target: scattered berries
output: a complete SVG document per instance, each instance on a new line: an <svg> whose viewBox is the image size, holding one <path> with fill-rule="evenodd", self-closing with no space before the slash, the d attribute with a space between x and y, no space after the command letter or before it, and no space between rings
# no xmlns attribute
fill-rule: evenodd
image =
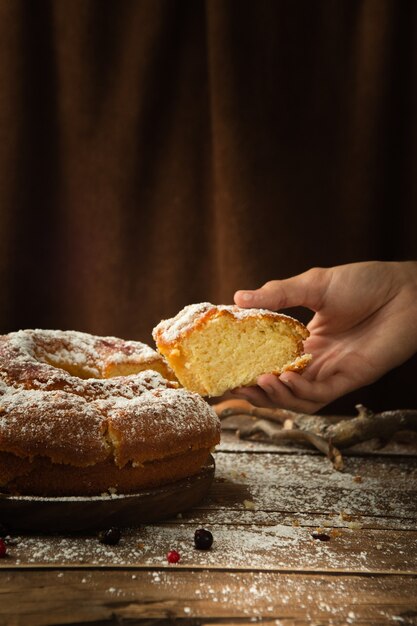
<svg viewBox="0 0 417 626"><path fill-rule="evenodd" d="M179 553L175 550L170 550L167 554L167 561L170 563L175 563L179 562L180 558L181 558Z"/></svg>
<svg viewBox="0 0 417 626"><path fill-rule="evenodd" d="M200 550L206 550L210 549L213 543L213 535L209 530L202 528L195 530L194 539L195 547Z"/></svg>
<svg viewBox="0 0 417 626"><path fill-rule="evenodd" d="M5 541L2 539L0 539L0 558L4 558L5 557L7 553L7 549Z"/></svg>
<svg viewBox="0 0 417 626"><path fill-rule="evenodd" d="M116 527L111 527L108 529L100 532L98 536L100 542L107 545L115 545L119 543L121 536L120 530Z"/></svg>

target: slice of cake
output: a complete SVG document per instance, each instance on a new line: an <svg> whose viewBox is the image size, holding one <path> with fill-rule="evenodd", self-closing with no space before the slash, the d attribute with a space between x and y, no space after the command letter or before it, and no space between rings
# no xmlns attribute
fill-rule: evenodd
<svg viewBox="0 0 417 626"><path fill-rule="evenodd" d="M153 330L153 336L159 351L165 358L180 382L183 386L204 396L220 396L227 390L242 386L254 385L258 376L265 373L279 374L287 370L300 371L311 361L311 355L303 353L303 342L309 335L307 328L300 322L289 316L262 309L246 309L231 305L215 305L208 303L200 303L187 306L173 318L161 321Z"/></svg>

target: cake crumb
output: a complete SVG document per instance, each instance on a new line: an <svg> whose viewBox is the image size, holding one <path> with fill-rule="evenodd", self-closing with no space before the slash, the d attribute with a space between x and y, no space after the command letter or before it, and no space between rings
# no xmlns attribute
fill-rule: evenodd
<svg viewBox="0 0 417 626"><path fill-rule="evenodd" d="M348 528L352 529L353 530L361 529L362 528L362 524L360 522L356 521L352 521L348 523Z"/></svg>

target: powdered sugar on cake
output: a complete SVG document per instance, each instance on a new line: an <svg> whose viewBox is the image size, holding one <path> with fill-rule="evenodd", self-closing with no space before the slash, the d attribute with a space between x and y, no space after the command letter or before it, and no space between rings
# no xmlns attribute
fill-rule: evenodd
<svg viewBox="0 0 417 626"><path fill-rule="evenodd" d="M22 390L11 388L0 397L0 437L3 450L22 456L28 455L33 457L45 450L45 442L48 442L51 458L57 462L61 462L64 456L66 462L78 465L85 465L105 459L109 453L108 446L101 434L102 428L103 416L95 407L79 396L60 391L46 392L38 390Z"/></svg>
<svg viewBox="0 0 417 626"><path fill-rule="evenodd" d="M20 359L41 361L55 365L62 363L69 362L84 369L85 373L92 377L100 378L102 374L101 364L109 359L113 363L122 362L149 361L158 357L157 353L145 343L124 340L111 336L99 337L76 331L46 330L35 329L33 330L23 330L8 334L8 342L15 357Z"/></svg>
<svg viewBox="0 0 417 626"><path fill-rule="evenodd" d="M193 325L198 318L214 307L214 305L207 303L192 304L187 306L183 309L174 317L170 319L163 320L153 329L153 336L155 340L158 333L167 342L173 342Z"/></svg>
<svg viewBox="0 0 417 626"><path fill-rule="evenodd" d="M216 430L218 423L217 416L208 404L197 395L181 389L174 389L161 383L157 389L146 389L146 381L143 387L138 384L135 394L123 392L122 385L117 388L122 393L104 394L93 400L66 392L17 389L12 387L7 388L0 397L0 436L3 450L36 456L40 450L45 450L45 440L55 461L60 462L63 453L66 462L81 465L105 460L111 452L104 436L108 420L122 430L125 438L135 446L142 440L158 447L159 440L165 443L168 431L172 433L173 440L196 431L204 424L204 428ZM146 378L148 371L131 377L137 379Z"/></svg>
<svg viewBox="0 0 417 626"><path fill-rule="evenodd" d="M75 331L35 330L24 330L0 337L0 376L8 385L45 390L59 389L80 395L88 395L99 397L117 392L118 387L129 395L159 386L163 378L155 371L149 370L146 377L138 379L121 380L121 376L111 379L103 379L105 368L116 363L138 364L143 370L162 360L155 350L143 343L123 340L112 337L98 337ZM82 378L71 374L71 370L78 370L82 371Z"/></svg>
<svg viewBox="0 0 417 626"><path fill-rule="evenodd" d="M105 413L110 427L118 432L123 432L123 445L118 447L117 456L117 461L122 463L139 456L135 451L143 444L151 444L153 449L156 453L167 445L167 433L173 433L171 447L177 453L189 451L200 438L195 434L200 432L201 436L210 431L215 432L218 427L218 419L213 409L198 395L182 389L171 389L167 388L150 391L130 400L118 398L113 401L101 401L96 403L97 407Z"/></svg>
<svg viewBox="0 0 417 626"><path fill-rule="evenodd" d="M155 340L157 336L167 343L175 342L181 336L194 326L195 323L207 313L212 310L220 311L226 311L239 320L250 318L258 317L262 315L266 315L280 319L284 318L294 320L289 316L266 309L242 308L235 305L214 305L205 301L204 303L192 304L185 307L173 318L161 321L153 330L153 336Z"/></svg>

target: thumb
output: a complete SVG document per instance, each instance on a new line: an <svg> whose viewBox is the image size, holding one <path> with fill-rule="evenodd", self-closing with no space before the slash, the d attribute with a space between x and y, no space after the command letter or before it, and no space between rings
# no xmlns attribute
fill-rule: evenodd
<svg viewBox="0 0 417 626"><path fill-rule="evenodd" d="M322 268L314 268L303 273L287 279L281 280L275 280L268 282L258 289L254 290L239 290L234 295L234 301L238 306L246 308L263 308L273 310L301 306L306 307L314 311L318 311L322 306L323 301L329 281L329 276L327 270Z"/></svg>

